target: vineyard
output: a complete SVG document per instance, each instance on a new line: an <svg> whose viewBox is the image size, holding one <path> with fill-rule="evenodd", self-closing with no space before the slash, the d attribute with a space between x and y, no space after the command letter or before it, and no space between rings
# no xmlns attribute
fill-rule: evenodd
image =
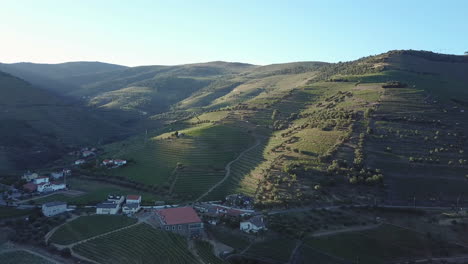
<svg viewBox="0 0 468 264"><path fill-rule="evenodd" d="M145 224L141 224L91 240L73 247L73 251L78 254L97 262L104 264L135 263L162 263L191 264L198 263L197 259L188 251L187 243L183 237L172 233L157 230Z"/></svg>
<svg viewBox="0 0 468 264"><path fill-rule="evenodd" d="M66 245L115 230L132 224L136 223L136 219L131 218L119 215L94 215L90 216L82 216L72 221L67 223L59 228L55 232L50 238L50 242L62 245Z"/></svg>
<svg viewBox="0 0 468 264"><path fill-rule="evenodd" d="M18 250L16 251L12 251L1 253L0 254L0 263L5 264L17 264L21 263L36 264L53 264L53 262L47 260L37 255L22 250Z"/></svg>
<svg viewBox="0 0 468 264"><path fill-rule="evenodd" d="M213 247L209 242L196 240L198 241L195 241L195 246L197 253L200 257L205 263L214 264L221 264L226 263L217 257L213 254Z"/></svg>

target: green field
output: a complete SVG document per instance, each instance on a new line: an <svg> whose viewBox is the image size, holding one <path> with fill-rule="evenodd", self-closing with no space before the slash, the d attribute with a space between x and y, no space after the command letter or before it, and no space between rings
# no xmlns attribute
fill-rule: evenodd
<svg viewBox="0 0 468 264"><path fill-rule="evenodd" d="M245 254L247 256L252 256L265 258L277 261L281 263L285 263L289 260L292 253L296 245L296 241L290 239L282 238L272 238L274 239L269 239L265 241L255 243L249 248Z"/></svg>
<svg viewBox="0 0 468 264"><path fill-rule="evenodd" d="M30 210L22 210L10 207L0 206L0 219L12 218L17 217L26 216L32 213L34 211Z"/></svg>
<svg viewBox="0 0 468 264"><path fill-rule="evenodd" d="M139 224L139 225L86 242L73 247L74 252L88 258L103 264L136 263L170 263L191 264L198 263L197 259L192 255L188 249L186 240L181 236L168 232L157 230L146 224Z"/></svg>
<svg viewBox="0 0 468 264"><path fill-rule="evenodd" d="M1 253L0 254L0 263L5 264L18 264L22 263L35 264L53 264L53 262L47 260L34 254L22 250L18 250L16 251L12 251Z"/></svg>
<svg viewBox="0 0 468 264"><path fill-rule="evenodd" d="M119 229L137 222L136 219L118 215L93 215L91 216L82 216L72 221L67 223L56 230L54 234L50 238L50 242L61 245L66 245L115 230Z"/></svg>
<svg viewBox="0 0 468 264"><path fill-rule="evenodd" d="M226 263L213 254L213 247L209 242L197 240L196 242L195 240L195 246L197 253L200 257L205 263L214 264L221 264Z"/></svg>
<svg viewBox="0 0 468 264"><path fill-rule="evenodd" d="M355 261L359 259L359 263L370 264L386 263L403 259L419 257L420 258L442 256L446 254L463 253L463 248L443 242L416 232L389 225L384 225L375 229L357 232L345 233L329 236L313 238L309 238L305 240L305 244L318 251L350 261Z"/></svg>

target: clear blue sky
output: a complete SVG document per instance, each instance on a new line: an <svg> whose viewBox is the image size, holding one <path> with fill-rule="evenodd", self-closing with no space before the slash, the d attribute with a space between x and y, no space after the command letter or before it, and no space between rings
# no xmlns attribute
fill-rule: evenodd
<svg viewBox="0 0 468 264"><path fill-rule="evenodd" d="M3 0L0 9L0 62L28 61L50 63L81 60L110 62L132 66L156 64L177 64L221 60L265 64L295 61L321 61L334 62L351 60L396 49L420 49L453 54L461 54L468 49L468 1L443 0L380 0L317 1L311 0L298 1L252 0L195 0L191 1L121 0Z"/></svg>

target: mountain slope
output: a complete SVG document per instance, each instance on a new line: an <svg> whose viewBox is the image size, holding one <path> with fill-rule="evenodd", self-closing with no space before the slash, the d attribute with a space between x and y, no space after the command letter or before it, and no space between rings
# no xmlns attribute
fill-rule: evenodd
<svg viewBox="0 0 468 264"><path fill-rule="evenodd" d="M0 143L3 160L3 164L8 164L8 167L0 166L4 169L20 168L33 168L37 166L43 166L46 162L60 157L69 145L92 144L120 135L127 134L129 130L123 129L119 126L106 121L97 116L95 112L82 108L74 102L54 95L47 91L32 86L28 83L14 76L0 72L0 116L1 132Z"/></svg>

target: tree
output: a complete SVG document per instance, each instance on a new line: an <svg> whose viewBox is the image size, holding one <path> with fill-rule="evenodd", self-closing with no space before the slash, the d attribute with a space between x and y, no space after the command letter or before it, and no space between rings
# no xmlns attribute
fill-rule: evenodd
<svg viewBox="0 0 468 264"><path fill-rule="evenodd" d="M468 56L468 51L465 51L464 54L466 56Z"/></svg>

